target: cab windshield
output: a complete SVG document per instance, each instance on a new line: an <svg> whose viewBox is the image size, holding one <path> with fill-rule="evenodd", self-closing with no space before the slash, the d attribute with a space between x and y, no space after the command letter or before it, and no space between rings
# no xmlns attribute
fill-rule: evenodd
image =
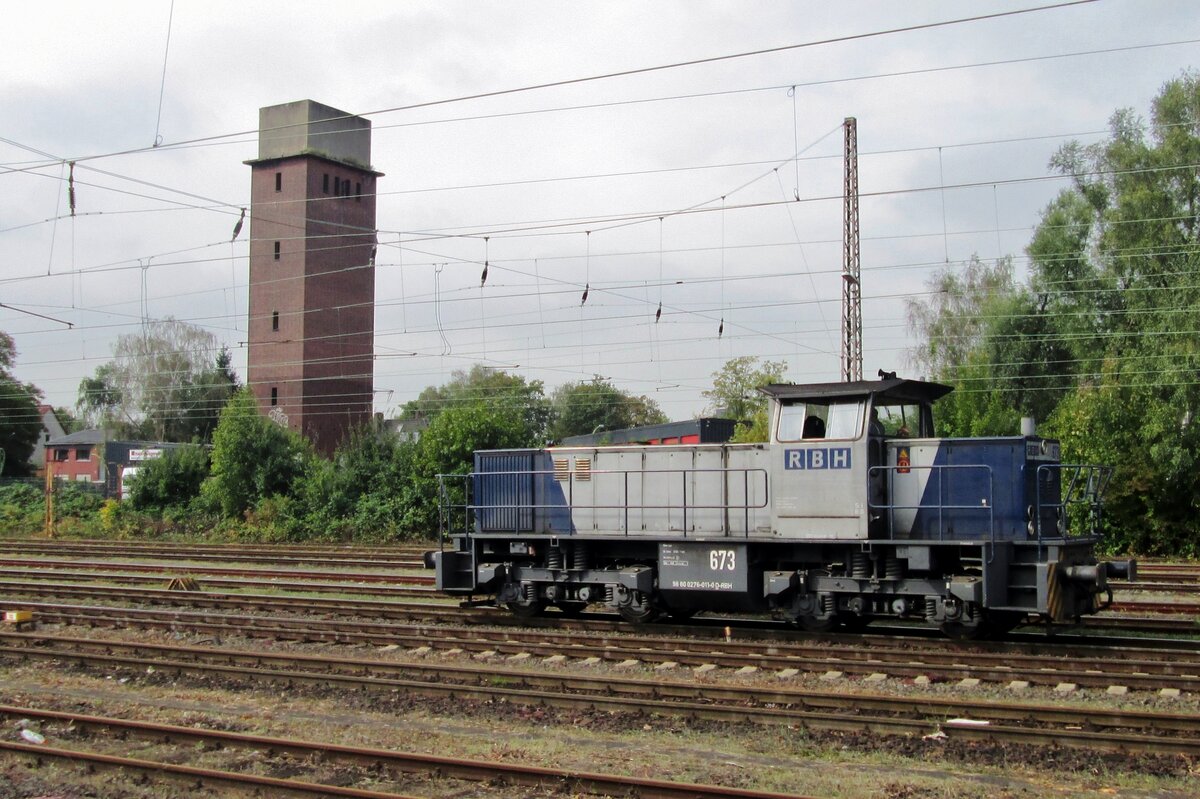
<svg viewBox="0 0 1200 799"><path fill-rule="evenodd" d="M922 436L927 434L921 427L921 406L916 404L877 404L872 411L871 430L872 434L894 437Z"/></svg>
<svg viewBox="0 0 1200 799"><path fill-rule="evenodd" d="M854 439L860 436L864 404L861 400L830 403L794 403L781 405L777 430L777 440L787 442L820 439Z"/></svg>

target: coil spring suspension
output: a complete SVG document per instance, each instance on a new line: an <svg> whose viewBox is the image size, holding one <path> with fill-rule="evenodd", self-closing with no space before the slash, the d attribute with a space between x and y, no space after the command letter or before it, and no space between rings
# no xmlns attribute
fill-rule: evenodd
<svg viewBox="0 0 1200 799"><path fill-rule="evenodd" d="M582 541L578 541L574 543L572 551L571 564L571 568L577 570L583 570L589 568L590 564L590 555L587 542Z"/></svg>
<svg viewBox="0 0 1200 799"><path fill-rule="evenodd" d="M904 563L900 559L890 557L885 560L885 578L891 580L898 580L904 577Z"/></svg>
<svg viewBox="0 0 1200 799"><path fill-rule="evenodd" d="M822 615L826 616L831 615L836 611L836 600L833 594L825 594L821 596L821 601Z"/></svg>
<svg viewBox="0 0 1200 799"><path fill-rule="evenodd" d="M604 601L607 605L615 605L615 586L611 584L607 584L604 589L605 595Z"/></svg>
<svg viewBox="0 0 1200 799"><path fill-rule="evenodd" d="M854 578L863 579L869 578L872 572L870 559L868 553L862 552L857 552L851 554L850 563L850 576Z"/></svg>
<svg viewBox="0 0 1200 799"><path fill-rule="evenodd" d="M926 597L925 602L925 616L928 622L932 622L936 620L938 599L935 597Z"/></svg>
<svg viewBox="0 0 1200 799"><path fill-rule="evenodd" d="M564 568L564 554L562 549L558 547L552 547L547 550L546 559L546 568L560 570Z"/></svg>
<svg viewBox="0 0 1200 799"><path fill-rule="evenodd" d="M528 602L535 602L538 598L537 586L533 583L523 583L521 586L523 599Z"/></svg>

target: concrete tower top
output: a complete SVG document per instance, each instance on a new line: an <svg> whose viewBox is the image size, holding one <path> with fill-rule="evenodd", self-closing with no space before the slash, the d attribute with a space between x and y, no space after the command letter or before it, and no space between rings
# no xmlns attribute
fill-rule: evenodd
<svg viewBox="0 0 1200 799"><path fill-rule="evenodd" d="M371 171L371 121L311 100L303 100L260 108L259 147L258 162L300 155L312 155L347 164L365 170Z"/></svg>

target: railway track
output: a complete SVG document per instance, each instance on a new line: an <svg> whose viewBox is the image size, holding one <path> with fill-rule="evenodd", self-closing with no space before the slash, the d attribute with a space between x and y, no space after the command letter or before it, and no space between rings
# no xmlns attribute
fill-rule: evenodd
<svg viewBox="0 0 1200 799"><path fill-rule="evenodd" d="M341 581L349 583L379 583L384 584L401 582L417 585L433 585L434 577L430 575L401 575L394 571L360 572L320 572L307 569L289 569L285 570L204 566L192 564L173 566L146 563L79 560L7 559L0 559L0 568L11 569L62 571L74 569L83 571L112 570L129 573L152 573L165 576L171 573L198 576L239 577L267 580L296 578L301 576L308 582L331 581Z"/></svg>
<svg viewBox="0 0 1200 799"><path fill-rule="evenodd" d="M576 711L595 711L676 716L726 723L781 724L813 730L920 737L926 736L1038 746L1065 746L1101 751L1194 757L1200 754L1200 720L1194 715L920 697L724 685L694 681L648 680L607 675L587 676L506 667L502 676L493 668L215 649L45 636L0 634L0 658L10 661L70 663L142 676L153 666L154 679L177 679L188 676L289 687L308 685L344 693L372 690L467 701L499 702Z"/></svg>
<svg viewBox="0 0 1200 799"><path fill-rule="evenodd" d="M397 579L396 571L423 569L422 553L436 545L383 547L349 547L330 545L177 544L160 542L50 541L43 539L0 539L0 553L14 556L0 559L0 568L62 571L68 568L93 571L121 568L126 572L163 574L180 570L211 577L286 580L301 570L312 582L340 580L343 585L387 584ZM1155 563L1141 566L1139 582L1114 581L1113 588L1126 594L1200 594L1200 565ZM1119 607L1133 613L1200 613L1200 603L1138 601L1117 602ZM262 564L299 568L278 569L218 567L211 563ZM114 563L109 559L118 557L174 563L178 566L132 562ZM432 585L431 576L408 574L402 582ZM312 567L360 570L356 572L313 572ZM60 561L62 555L83 556L86 560ZM351 593L364 593L359 589L345 589Z"/></svg>
<svg viewBox="0 0 1200 799"><path fill-rule="evenodd" d="M457 604L447 598L437 610L427 604L415 608L411 600L438 601L440 597L433 588L420 585L391 585L272 579L266 581L250 578L204 576L204 593L155 592L155 588L165 585L174 575L186 573L169 571L133 574L92 571L29 570L0 567L0 589L15 602L34 596L111 598L119 596L160 604L164 601L182 602L185 595L191 604L199 605L212 589L239 591L268 589L288 593L370 597L374 600L404 600L411 620L432 620L436 617L451 623L468 611L452 608ZM1079 627L1085 630L1104 631L1132 630L1141 633L1200 635L1200 604L1120 602L1113 607L1130 615L1114 616L1108 613L1082 619ZM774 622L756 622L748 620L723 620L702 617L689 623L693 627L730 624L736 628L766 629L781 626ZM338 599L318 602L308 599L313 606L339 603L348 609L357 604L372 607L369 600ZM397 609L390 607L390 618L401 618ZM590 618L607 619L606 614L588 614ZM556 616L552 614L546 621L553 624ZM1144 614L1163 614L1155 618ZM886 629L882 624L871 629ZM497 617L496 623L506 623Z"/></svg>
<svg viewBox="0 0 1200 799"><path fill-rule="evenodd" d="M217 561L231 563L257 563L281 565L295 564L373 569L392 568L424 568L422 557L424 551L429 548L406 547L351 550L329 547L289 547L229 545L166 545L154 543L83 543L71 541L26 541L16 542L0 540L0 552L6 556L79 556L91 559L123 557L172 561Z"/></svg>
<svg viewBox="0 0 1200 799"><path fill-rule="evenodd" d="M968 679L1058 687L1068 684L1081 688L1107 689L1117 684L1129 690L1160 691L1165 688L1186 692L1200 691L1200 641L1193 648L1120 650L1107 647L1002 645L967 649L952 642L913 641L860 643L845 641L832 648L828 639L712 641L669 636L631 635L608 626L598 630L509 627L465 630L436 623L413 623L411 609L379 603L361 603L355 608L328 602L323 608L331 618L312 618L315 606L271 596L198 597L204 611L22 602L43 622L97 627L130 628L300 642L387 645L485 657L547 657L567 653L576 658L594 658L600 662L759 670L795 670L811 673L835 672L863 677L879 674L892 678L956 681ZM177 600L177 592L160 592L164 601ZM351 620L352 612L364 613L371 621ZM385 618L394 611L403 622ZM290 611L294 615L254 615Z"/></svg>
<svg viewBox="0 0 1200 799"><path fill-rule="evenodd" d="M268 588L298 594L336 594L346 596L369 596L378 599L433 599L439 595L424 583L410 585L407 577L397 575L395 584L330 582L326 581L308 582L298 572L295 579L204 576L204 589L248 590ZM1081 619L1081 626L1107 630L1135 630L1158 633L1200 633L1200 603L1121 601L1111 606L1111 610L1130 614L1120 618L1109 612ZM56 569L0 569L0 588L18 593L23 590L44 593L36 587L36 581L69 581L73 583L104 583L153 587L167 583L170 578L189 572L185 570L174 570L167 566L163 570L134 573L97 571L64 571ZM1177 615L1184 618L1147 618L1151 615L1166 617Z"/></svg>
<svg viewBox="0 0 1200 799"><path fill-rule="evenodd" d="M125 740L216 748L243 754L251 751L273 759L288 758L358 767L378 781L380 772L402 782L408 774L418 773L443 779L554 791L640 797L644 799L703 799L725 797L753 799L804 799L796 794L780 794L732 788L494 762L278 738L207 729L14 706L0 705L0 717L10 724L24 719L71 741L105 734ZM366 790L188 766L175 770L179 764L132 759L71 748L0 744L0 749L33 757L50 757L184 778L216 787L234 786L326 796L385 797L396 799L405 795L391 792Z"/></svg>

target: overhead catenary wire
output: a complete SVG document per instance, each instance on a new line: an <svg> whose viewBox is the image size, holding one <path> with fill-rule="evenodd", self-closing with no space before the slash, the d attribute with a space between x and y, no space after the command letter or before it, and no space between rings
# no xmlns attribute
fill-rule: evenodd
<svg viewBox="0 0 1200 799"><path fill-rule="evenodd" d="M368 111L357 112L354 116L373 116L533 92L549 89L609 80L786 52L865 40L925 30L930 30L1062 9L1094 3L1098 0L1067 0L1063 2L897 27L778 46L692 59L583 76L407 104ZM232 133L220 134L161 144L158 148L169 148L216 141L233 137L254 134L255 130L244 130ZM140 153L157 148L139 147L99 154L75 157L76 162ZM291 126L283 125L280 131Z"/></svg>
<svg viewBox="0 0 1200 799"><path fill-rule="evenodd" d="M452 292L454 291L443 286L441 297L442 302L448 306L457 300L452 298ZM553 263L553 260L556 256L552 254L548 254L544 263ZM493 262L485 255L484 263L486 267ZM499 288L504 288L503 278L501 276L501 282L495 285ZM727 284L723 278L720 284L722 288L722 293L724 292L724 288ZM401 254L402 260L403 258L404 247L397 247L397 249ZM447 265L447 276L453 271L451 266ZM588 280L585 280L585 288L590 285L592 281ZM604 253L600 253L596 253L597 258L601 258L604 257ZM415 267L419 265L420 259L418 258L415 263L411 265ZM722 245L722 256L725 254L726 247ZM722 299L721 305L722 309L725 305L724 299ZM539 303L541 299L541 293L540 290L538 293ZM995 183L990 183L993 187L993 193L995 190ZM661 292L662 280L660 279L659 287ZM397 234L397 238L399 242L401 234ZM403 276L404 270L402 267L400 274ZM407 303L402 303L401 307L403 308ZM156 261L155 266L156 271L158 266ZM943 230L943 236L945 236L945 230ZM521 259L513 259L514 262ZM445 329L449 330L452 329L448 327ZM817 308L821 307L818 303ZM798 164L798 160L794 162ZM997 223L997 228L999 227Z"/></svg>

